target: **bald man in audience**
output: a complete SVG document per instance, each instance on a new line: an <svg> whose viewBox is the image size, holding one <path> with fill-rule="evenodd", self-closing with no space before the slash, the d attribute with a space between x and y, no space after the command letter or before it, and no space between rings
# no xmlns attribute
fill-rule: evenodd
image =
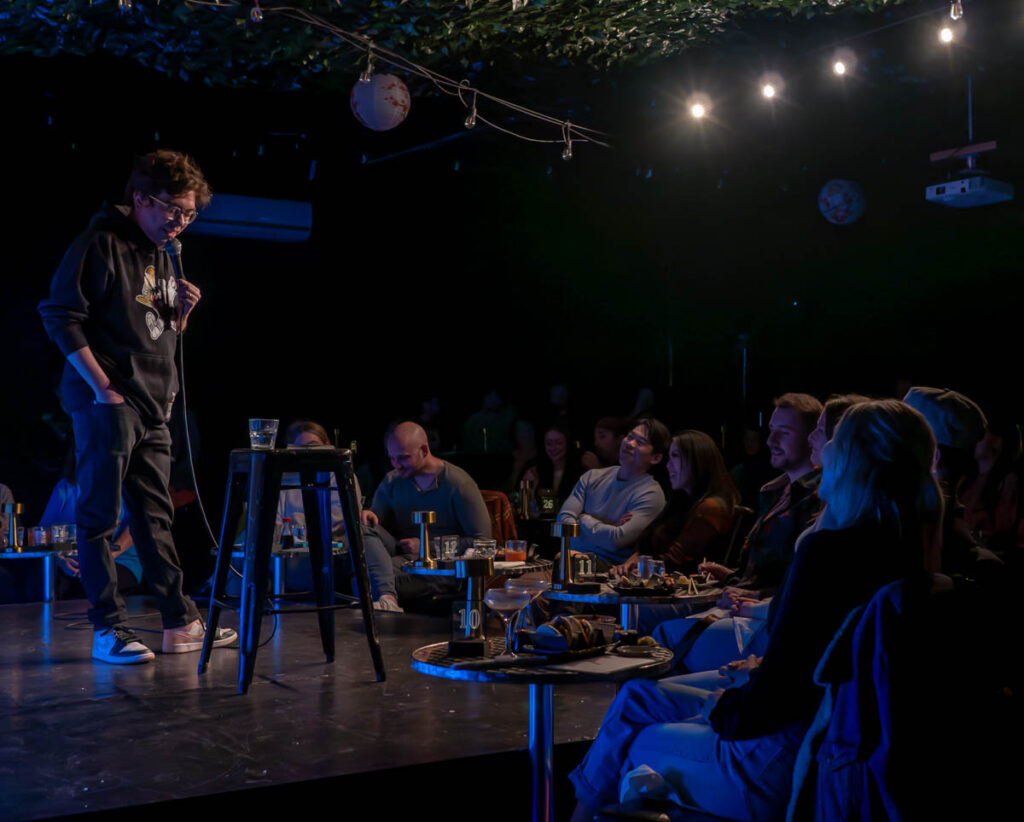
<svg viewBox="0 0 1024 822"><path fill-rule="evenodd" d="M492 538L491 522L478 486L470 476L460 468L436 457L431 453L426 433L420 425L412 422L403 422L394 428L386 439L386 449L393 468L377 488L370 507L362 511L362 522L379 535L397 568L420 551L419 527L413 520L413 511L434 510L437 519L430 527L431 536L456 535L477 538ZM401 601L413 584L405 574L396 575Z"/></svg>

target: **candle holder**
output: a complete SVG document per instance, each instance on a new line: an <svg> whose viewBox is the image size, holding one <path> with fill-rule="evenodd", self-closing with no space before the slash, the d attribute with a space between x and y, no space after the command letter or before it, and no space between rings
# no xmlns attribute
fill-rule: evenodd
<svg viewBox="0 0 1024 822"><path fill-rule="evenodd" d="M577 522L554 522L551 527L551 535L561 539L561 553L559 563L559 582L553 582L552 590L565 590L574 583L574 566L570 549L570 540L579 536L579 526Z"/></svg>
<svg viewBox="0 0 1024 822"><path fill-rule="evenodd" d="M432 569L436 569L438 565L437 561L430 557L429 525L436 522L436 513L433 511L413 511L413 521L420 526L420 550L419 557L415 562L415 566L419 568Z"/></svg>

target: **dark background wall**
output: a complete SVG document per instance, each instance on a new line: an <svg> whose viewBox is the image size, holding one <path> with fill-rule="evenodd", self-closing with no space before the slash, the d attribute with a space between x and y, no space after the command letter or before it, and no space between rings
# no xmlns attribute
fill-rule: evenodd
<svg viewBox="0 0 1024 822"><path fill-rule="evenodd" d="M477 80L482 87L609 132L613 149L577 145L571 163L560 160L560 147L522 143L482 127L466 132L458 104L428 94L416 97L407 123L378 135L357 124L340 94L216 89L168 78L115 58L2 59L8 81L2 104L4 229L0 252L0 344L5 364L0 437L0 480L40 507L60 459L59 406L52 389L61 360L42 332L35 309L64 250L103 199L117 199L134 155L159 146L183 149L196 156L217 191L313 201L313 239L297 246L184 235L186 271L205 294L185 341L188 391L204 442L199 477L216 510L227 449L242 446L247 415L314 416L374 453L386 421L415 413L427 392L441 396L448 419L461 423L492 386L543 422L551 383L568 383L584 442L595 417L628 411L640 386L655 389L658 410L673 427L734 428L740 409L740 333L750 337L749 411L770 407L771 396L783 390L893 392L899 379L958 387L990 408L1016 414L1022 212L1020 202L964 211L927 204L923 187L944 178L927 153L966 143L966 75L974 76L975 137L1000 141L979 163L1003 181L1024 181L1024 127L1018 78L1024 61L1024 17L1009 2L968 9L969 38L950 50L934 42L940 13L874 32L901 18L762 23L734 31L719 45L666 64L604 75L566 67L486 66ZM852 226L832 226L817 212L816 193L832 177L856 180L866 188L867 213ZM757 98L756 76L767 67L784 73L788 87L772 107ZM856 51L860 65L841 82L827 72L832 46L843 42ZM698 88L716 100L711 117L699 126L685 117L683 100Z"/></svg>

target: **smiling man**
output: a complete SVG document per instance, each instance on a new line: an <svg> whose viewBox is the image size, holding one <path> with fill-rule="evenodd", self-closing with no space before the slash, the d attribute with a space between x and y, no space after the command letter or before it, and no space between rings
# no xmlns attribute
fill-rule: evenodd
<svg viewBox="0 0 1024 822"><path fill-rule="evenodd" d="M580 535L572 541L572 549L596 553L601 570L623 563L631 554L633 545L643 530L660 512L665 504L664 493L655 479L649 475L649 469L663 459L671 438L670 432L662 423L652 418L640 419L621 442L619 450L619 465L587 471L580 479L559 512L558 522L578 522Z"/></svg>
<svg viewBox="0 0 1024 822"><path fill-rule="evenodd" d="M210 189L198 167L185 154L158 150L139 159L128 181L123 205L103 208L67 251L51 283L50 295L38 305L47 332L67 358L60 389L63 406L72 415L77 457L76 483L81 491L76 512L80 575L90 606L88 615L94 629L92 658L118 664L146 662L155 656L129 628L124 600L118 591L110 541L117 523L122 496L145 577L162 614L164 654L200 650L206 632L194 603L182 594L182 574L170 530L173 508L168 488L171 440L166 423L179 386L174 358L178 336L201 296L196 285L175 277L165 246L188 226L211 198ZM218 631L217 646L234 641L235 631Z"/></svg>

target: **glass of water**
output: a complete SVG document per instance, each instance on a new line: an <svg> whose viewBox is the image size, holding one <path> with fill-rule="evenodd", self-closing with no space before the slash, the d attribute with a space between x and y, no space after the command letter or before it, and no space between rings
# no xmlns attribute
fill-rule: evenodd
<svg viewBox="0 0 1024 822"><path fill-rule="evenodd" d="M279 423L279 419L255 418L249 418L249 427L250 447L254 450L272 450L275 444Z"/></svg>

